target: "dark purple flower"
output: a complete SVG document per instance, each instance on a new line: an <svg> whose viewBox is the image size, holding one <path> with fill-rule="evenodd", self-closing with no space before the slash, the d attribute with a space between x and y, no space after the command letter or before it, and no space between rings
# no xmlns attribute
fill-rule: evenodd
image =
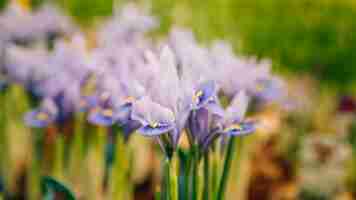
<svg viewBox="0 0 356 200"><path fill-rule="evenodd" d="M222 131L222 129L219 123L220 116L210 112L208 109L204 108L199 108L201 109L191 111L187 123L186 128L188 132L191 144L196 144L204 151L206 150L213 141L221 135Z"/></svg>

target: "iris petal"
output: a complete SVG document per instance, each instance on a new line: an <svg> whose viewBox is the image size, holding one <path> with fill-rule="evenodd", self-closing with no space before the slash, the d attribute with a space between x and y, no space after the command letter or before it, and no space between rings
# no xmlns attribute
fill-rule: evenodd
<svg viewBox="0 0 356 200"><path fill-rule="evenodd" d="M256 130L256 124L257 123L249 121L251 122L242 122L235 124L232 125L226 128L225 128L224 132L227 134L235 136L244 135L250 134Z"/></svg>
<svg viewBox="0 0 356 200"><path fill-rule="evenodd" d="M131 117L132 103L125 103L125 104L121 106L117 109L115 111L114 116L120 124L124 124L130 121L132 119L130 119Z"/></svg>
<svg viewBox="0 0 356 200"><path fill-rule="evenodd" d="M116 121L113 115L108 115L101 111L102 110L98 110L91 113L90 113L88 118L89 122L93 123L93 124L105 126L109 126L113 125Z"/></svg>
<svg viewBox="0 0 356 200"><path fill-rule="evenodd" d="M84 96L86 97L82 97L82 99L80 101L80 111L84 112L89 110L93 108L98 105L98 99L94 96Z"/></svg>
<svg viewBox="0 0 356 200"><path fill-rule="evenodd" d="M225 113L224 109L222 107L218 101L209 101L206 106L207 109L212 113L219 117L223 117Z"/></svg>
<svg viewBox="0 0 356 200"><path fill-rule="evenodd" d="M139 133L145 136L157 136L168 132L174 129L174 126L169 124L163 124L159 123L154 126L154 127L151 125L147 125L143 126L140 128L138 130Z"/></svg>
<svg viewBox="0 0 356 200"><path fill-rule="evenodd" d="M26 124L31 127L41 128L44 127L48 126L50 124L55 121L55 116L49 115L51 114L40 110L33 110L35 111L31 111L26 114L24 119Z"/></svg>
<svg viewBox="0 0 356 200"><path fill-rule="evenodd" d="M204 106L214 99L214 97L216 94L217 90L217 86L215 82L213 81L209 81L202 84L198 87L194 96L193 97L193 103L196 108L200 108Z"/></svg>

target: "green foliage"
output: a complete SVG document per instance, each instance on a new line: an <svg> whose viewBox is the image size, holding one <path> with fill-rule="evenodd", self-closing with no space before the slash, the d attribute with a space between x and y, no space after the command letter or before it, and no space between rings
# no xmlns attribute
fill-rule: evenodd
<svg viewBox="0 0 356 200"><path fill-rule="evenodd" d="M201 40L210 40L214 38L222 38L231 41L237 50L249 55L256 55L260 58L265 57L273 58L274 62L284 70L295 72L309 72L325 83L344 88L346 84L352 84L356 79L356 57L352 55L356 48L356 38L354 34L356 30L355 12L356 4L351 0L294 0L290 1L278 0L252 0L247 2L242 0L207 0L203 2L196 0L186 0L169 2L162 0L152 0L155 13L164 18L164 30L168 30L166 23L169 21L179 24L191 26ZM169 4L168 8L162 4ZM171 12L175 16L168 16Z"/></svg>
<svg viewBox="0 0 356 200"><path fill-rule="evenodd" d="M8 0L0 0L0 10L1 10L6 7L6 6L8 2Z"/></svg>
<svg viewBox="0 0 356 200"><path fill-rule="evenodd" d="M297 72L309 72L316 76L321 80L343 87L356 80L356 58L352 55L356 48L356 37L352 37L356 30L356 22L353 20L356 16L355 7L350 0L333 1L319 0L315 1L309 0L295 0L291 1L273 0L261 1L263 0L255 0L246 5L241 1L236 1L234 6L236 10L234 18L238 19L237 20L244 43L243 47L245 52L257 55L261 57L271 57L283 66L288 66L288 69Z"/></svg>
<svg viewBox="0 0 356 200"><path fill-rule="evenodd" d="M63 199L70 200L75 200L74 194L65 186L63 184L51 177L46 176L42 178L43 195L45 200L53 200L57 198L55 197L62 197Z"/></svg>
<svg viewBox="0 0 356 200"><path fill-rule="evenodd" d="M58 1L69 13L71 15L81 24L84 25L88 25L95 21L96 17L102 17L109 16L113 14L114 0L58 0Z"/></svg>
<svg viewBox="0 0 356 200"><path fill-rule="evenodd" d="M348 137L348 140L352 148L353 153L356 157L356 122L353 122L351 125Z"/></svg>
<svg viewBox="0 0 356 200"><path fill-rule="evenodd" d="M46 0L31 0L31 5L32 9L35 9L41 6Z"/></svg>

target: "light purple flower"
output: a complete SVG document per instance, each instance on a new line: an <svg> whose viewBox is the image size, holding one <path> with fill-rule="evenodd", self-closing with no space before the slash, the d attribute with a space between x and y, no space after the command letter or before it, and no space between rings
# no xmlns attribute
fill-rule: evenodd
<svg viewBox="0 0 356 200"><path fill-rule="evenodd" d="M191 96L192 100L192 109L199 109L204 107L213 108L209 111L221 113L221 109L218 109L219 100L217 96L219 88L214 70L215 66L208 49L198 44L193 35L192 32L182 29L175 28L171 33L169 41L176 56L179 77L182 83L181 84L184 92L186 96Z"/></svg>
<svg viewBox="0 0 356 200"><path fill-rule="evenodd" d="M139 129L139 132L144 135L151 136L155 136L170 132L169 133L172 144L176 145L179 139L181 132L184 127L192 105L190 104L192 97L185 95L181 82L178 76L175 59L173 52L166 45L162 50L158 59L152 53L149 57L149 62L158 65L159 71L150 88L148 88L148 96L139 100L133 104L132 118L141 122L143 127Z"/></svg>
<svg viewBox="0 0 356 200"><path fill-rule="evenodd" d="M50 76L50 70L47 66L49 59L49 55L47 51L43 49L31 49L31 50L11 45L6 48L5 50L3 71L11 82L19 84L23 86L31 93L37 96L41 96L40 87L44 80Z"/></svg>
<svg viewBox="0 0 356 200"><path fill-rule="evenodd" d="M34 12L26 11L15 4L10 4L6 10L1 14L0 19L0 25L2 32L1 37L7 41L15 41L24 42L34 40L46 39L54 34L67 34L72 33L75 29L67 16L60 14L59 10L52 5L44 5L35 11Z"/></svg>
<svg viewBox="0 0 356 200"><path fill-rule="evenodd" d="M100 46L112 46L129 43L143 39L143 34L157 27L158 23L154 17L146 15L133 4L128 4L118 11L112 19L103 25L98 34L98 42Z"/></svg>

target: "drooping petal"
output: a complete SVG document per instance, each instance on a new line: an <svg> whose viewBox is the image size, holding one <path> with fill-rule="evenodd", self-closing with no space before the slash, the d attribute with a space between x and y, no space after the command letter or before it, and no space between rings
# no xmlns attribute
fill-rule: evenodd
<svg viewBox="0 0 356 200"><path fill-rule="evenodd" d="M114 114L112 109L108 108L98 108L90 113L88 117L89 122L93 123L93 124L105 126L109 126L113 125L116 121L115 117L114 119Z"/></svg>
<svg viewBox="0 0 356 200"><path fill-rule="evenodd" d="M246 122L241 122L234 124L231 125L224 129L224 132L229 135L236 136L240 136L249 134L254 132L255 130L256 132L256 123L252 121L244 121Z"/></svg>
<svg viewBox="0 0 356 200"><path fill-rule="evenodd" d="M35 111L31 111L26 114L24 119L27 126L39 128L45 127L55 121L55 118L54 118L48 113L38 110L33 110Z"/></svg>
<svg viewBox="0 0 356 200"><path fill-rule="evenodd" d="M49 99L45 99L39 108L29 112L25 114L24 120L27 125L31 127L33 127L40 128L45 127L52 123L53 123L57 120L58 114L57 116L58 112L57 107L53 101Z"/></svg>
<svg viewBox="0 0 356 200"><path fill-rule="evenodd" d="M175 128L173 124L157 123L155 124L148 124L144 126L143 126L137 130L139 133L145 136L156 136L167 133Z"/></svg>
<svg viewBox="0 0 356 200"><path fill-rule="evenodd" d="M94 96L84 96L80 99L79 106L79 111L84 112L88 111L92 109L98 105L98 101L97 97L93 95Z"/></svg>

